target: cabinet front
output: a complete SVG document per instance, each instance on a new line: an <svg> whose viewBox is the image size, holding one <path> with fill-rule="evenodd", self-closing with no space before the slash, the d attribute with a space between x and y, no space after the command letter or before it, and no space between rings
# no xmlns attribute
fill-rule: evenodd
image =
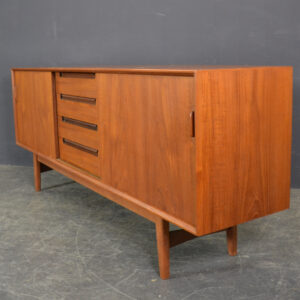
<svg viewBox="0 0 300 300"><path fill-rule="evenodd" d="M14 102L16 140L18 144L33 152L54 158L57 156L55 121L55 111L53 97L53 80L51 72L23 71L13 71L13 78Z"/></svg>
<svg viewBox="0 0 300 300"><path fill-rule="evenodd" d="M97 98L99 102L99 130L100 144L99 151L101 170L101 181L139 200L171 215L191 225L195 225L195 143L193 135L194 85L194 78L186 76L169 76L122 74L104 74L99 73L96 77L98 89Z"/></svg>
<svg viewBox="0 0 300 300"><path fill-rule="evenodd" d="M57 105L58 127L60 158L61 159L75 166L96 176L100 176L99 149L99 127L98 120L99 100L97 97L97 92L96 77L95 73L65 72L56 72L56 97Z"/></svg>

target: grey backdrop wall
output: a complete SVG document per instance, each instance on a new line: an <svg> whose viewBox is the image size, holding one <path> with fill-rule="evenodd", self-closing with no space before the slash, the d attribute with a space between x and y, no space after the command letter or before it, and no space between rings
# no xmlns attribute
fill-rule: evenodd
<svg viewBox="0 0 300 300"><path fill-rule="evenodd" d="M11 0L1 0L0 6L0 164L23 164L28 165L32 163L31 154L15 145L9 68L19 66L71 66L151 64L219 64L290 65L294 66L294 99L293 122L292 186L300 188L300 21L300 0L294 0L162 0Z"/></svg>

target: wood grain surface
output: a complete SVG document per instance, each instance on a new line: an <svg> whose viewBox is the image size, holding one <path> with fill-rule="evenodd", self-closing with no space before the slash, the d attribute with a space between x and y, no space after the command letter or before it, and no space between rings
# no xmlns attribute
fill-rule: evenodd
<svg viewBox="0 0 300 300"><path fill-rule="evenodd" d="M190 77L168 76L136 75L108 74L97 74L97 81L99 86L98 99L101 104L99 108L99 123L101 127L100 143L101 177L103 182L173 216L193 225L195 224L196 193L195 158L195 144L194 139L191 135L192 129L192 123L190 115L194 108L194 79Z"/></svg>
<svg viewBox="0 0 300 300"><path fill-rule="evenodd" d="M61 72L56 72L56 87L57 93L62 94L92 98L96 98L96 90L97 90L95 78L93 77L80 77L76 76L72 77L68 76L67 77L63 76L60 76Z"/></svg>
<svg viewBox="0 0 300 300"><path fill-rule="evenodd" d="M99 148L100 141L99 132L99 128L96 129L98 130L93 130L80 126L73 124L67 123L62 120L62 116L58 115L58 128L59 136L62 137L73 140L76 142L81 143L87 146L94 148Z"/></svg>
<svg viewBox="0 0 300 300"><path fill-rule="evenodd" d="M60 160L61 159L78 167L96 176L100 176L100 169L99 158L98 154L94 155L71 145L63 142L64 137L59 137L60 156ZM77 143L83 146L88 146L72 139L68 139L68 141ZM95 150L99 150L97 149L95 148Z"/></svg>
<svg viewBox="0 0 300 300"><path fill-rule="evenodd" d="M289 207L291 152L292 75L292 69L288 67L269 68L234 70L221 70L199 71L197 75L196 135L197 147L197 163L198 235L216 231L285 209Z"/></svg>
<svg viewBox="0 0 300 300"><path fill-rule="evenodd" d="M51 72L14 71L13 74L14 107L15 121L16 141L18 145L25 147L35 153L43 154L53 158L57 157L56 127L55 116L55 108L53 98L53 80Z"/></svg>

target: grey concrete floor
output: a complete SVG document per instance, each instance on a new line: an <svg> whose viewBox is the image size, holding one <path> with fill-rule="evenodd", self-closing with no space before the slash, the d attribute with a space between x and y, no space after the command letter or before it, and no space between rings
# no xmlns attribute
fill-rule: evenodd
<svg viewBox="0 0 300 300"><path fill-rule="evenodd" d="M300 190L291 190L291 209L286 211L250 222L239 226L239 254L235 257L227 256L225 232L199 238L171 249L171 278L165 281L159 280L158 271L154 224L115 204L54 171L42 174L42 192L36 193L33 186L33 169L29 167L0 166L0 300L13 299L159 299L262 299L300 299Z"/></svg>

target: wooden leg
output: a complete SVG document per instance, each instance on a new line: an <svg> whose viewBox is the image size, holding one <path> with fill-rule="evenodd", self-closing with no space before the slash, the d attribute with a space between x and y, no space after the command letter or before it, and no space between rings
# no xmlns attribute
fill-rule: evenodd
<svg viewBox="0 0 300 300"><path fill-rule="evenodd" d="M40 191L41 189L41 167L40 163L36 154L33 154L33 158L34 172L34 179L35 189L36 191Z"/></svg>
<svg viewBox="0 0 300 300"><path fill-rule="evenodd" d="M227 243L228 253L230 256L234 256L237 255L237 226L232 226L234 227L231 227L226 230L227 238Z"/></svg>
<svg viewBox="0 0 300 300"><path fill-rule="evenodd" d="M170 250L169 226L169 222L166 221L162 219L161 219L156 222L156 233L157 245L158 255L159 265L160 275L161 279L168 279L170 275L170 260L169 256Z"/></svg>

